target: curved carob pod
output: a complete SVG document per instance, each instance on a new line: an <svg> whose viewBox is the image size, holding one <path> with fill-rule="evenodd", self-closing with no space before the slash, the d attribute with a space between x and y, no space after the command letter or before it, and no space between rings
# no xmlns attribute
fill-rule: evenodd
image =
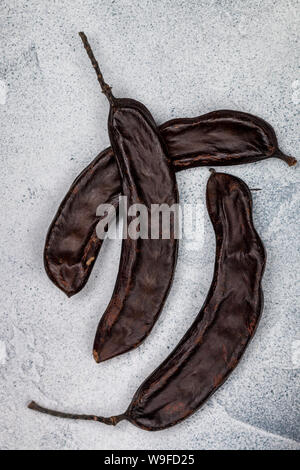
<svg viewBox="0 0 300 470"><path fill-rule="evenodd" d="M98 237L96 230L97 226L101 219L97 214L97 208L102 204L110 204L118 211L119 197L121 192L119 171L113 153L111 149L106 149L77 177L63 201L48 231L44 251L44 264L46 272L51 281L69 297L79 292L87 282L103 242L104 237Z"/></svg>
<svg viewBox="0 0 300 470"><path fill-rule="evenodd" d="M96 227L100 219L96 214L97 207L101 204L111 204L117 209L122 191L121 179L112 149L108 148L101 153L81 174L74 182L62 203L48 231L44 252L44 261L46 272L51 280L70 297L80 291L86 284L102 245L103 237L97 237ZM272 127L262 119L246 113L227 110L222 110L209 113L196 118L174 119L163 124L159 129L167 149L167 153L175 171L204 166L223 166L250 163L269 158L280 158L291 166L296 164L296 158L285 155L279 150L276 136Z"/></svg>
<svg viewBox="0 0 300 470"><path fill-rule="evenodd" d="M160 131L166 142L173 164L178 172L187 168L207 166L229 166L255 162L270 158L278 158L284 161L290 166L294 166L298 162L295 158L284 154L279 148L275 132L271 125L259 117L243 112L228 110L219 110L194 118L185 118L175 119L167 122L160 127Z"/></svg>
<svg viewBox="0 0 300 470"><path fill-rule="evenodd" d="M33 402L28 407L33 410L65 418L92 420L114 425L124 419L143 429L153 431L165 429L183 420L199 409L203 404L222 384L237 365L254 333L261 315L263 300L261 284L266 258L263 245L253 225L252 214L252 200L250 190L242 180L230 175L213 171L207 185L207 208L216 234L216 258L213 280L207 297L203 307L192 325L178 345L165 361L147 378L135 394L127 411L122 415L105 418L88 415L72 415L45 409Z"/></svg>
<svg viewBox="0 0 300 470"><path fill-rule="evenodd" d="M153 205L164 205L170 209L177 210L178 194L175 173L167 157L163 140L149 111L140 103L131 99L118 99L113 96L110 87L105 83L98 64L84 33L79 33L85 48L95 70L103 92L110 102L110 110L108 122L108 129L111 143L121 176L123 193L127 198L128 209L138 204L146 212L140 211L140 218L146 222L138 228L147 232L140 235L136 230L129 233L134 219L130 213L127 217L128 234L123 238L119 270L112 298L99 323L94 344L94 359L99 363L126 352L136 347L147 337L158 318L168 294L173 278L177 257L178 240L176 238L176 216L170 218L170 237L163 238L160 229L152 216ZM155 222L158 238L151 237Z"/></svg>

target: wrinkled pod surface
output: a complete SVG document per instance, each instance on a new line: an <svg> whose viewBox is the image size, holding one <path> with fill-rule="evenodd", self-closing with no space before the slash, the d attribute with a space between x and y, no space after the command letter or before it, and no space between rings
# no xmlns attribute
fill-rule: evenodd
<svg viewBox="0 0 300 470"><path fill-rule="evenodd" d="M171 218L169 237L165 240L160 232L159 223L152 215L153 205L164 205L170 209L178 203L178 194L175 173L168 158L164 142L150 113L143 104L131 99L117 99L112 95L110 87L105 83L85 34L80 32L85 48L95 70L102 89L110 103L110 111L108 121L108 129L110 140L121 177L123 194L127 199L128 209L137 204L143 209L140 214L140 225L134 227L136 216L127 213L127 233L123 240L118 274L112 298L99 323L94 343L94 357L97 362L102 362L137 347L149 334L160 314L172 283L177 257L178 242L175 231L175 217ZM139 236L140 226L148 229L144 236ZM153 228L157 229L158 239L151 238Z"/></svg>

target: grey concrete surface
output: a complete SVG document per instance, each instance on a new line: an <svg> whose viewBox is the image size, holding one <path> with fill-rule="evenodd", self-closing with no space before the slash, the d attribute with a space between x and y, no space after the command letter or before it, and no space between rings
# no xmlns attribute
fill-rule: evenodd
<svg viewBox="0 0 300 470"><path fill-rule="evenodd" d="M137 350L99 366L92 361L91 352L95 329L112 293L118 266L120 242L107 240L88 285L80 294L69 300L45 276L42 259L43 245L47 229L61 200L75 177L109 143L106 125L108 107L77 34L80 29L88 34L108 82L112 84L116 95L136 98L148 106L158 123L174 117L199 115L217 109L237 109L258 115L274 125L282 150L299 158L299 127L300 81L298 73L299 0L218 1L214 0L71 0L2 0L0 7L0 74L1 216L0 441L0 449L300 449L299 406L300 331L299 324L299 168L290 169L283 162L275 160L226 169L262 191L253 193L255 225L266 246L268 261L264 278L265 308L257 333L239 366L226 383L199 412L183 423L163 432L147 433L123 421L116 429L93 423L58 420L31 412L25 408L30 399L64 410L108 415L122 413L141 382L177 343L201 307L211 282L215 246L213 232L206 211L199 215L204 231L198 246L182 239L174 284L161 317L148 340ZM182 202L203 201L208 172L205 168L186 171L177 176Z"/></svg>

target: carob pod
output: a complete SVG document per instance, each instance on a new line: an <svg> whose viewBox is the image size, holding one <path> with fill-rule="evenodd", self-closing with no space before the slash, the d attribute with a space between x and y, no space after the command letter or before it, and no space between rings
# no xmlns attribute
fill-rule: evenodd
<svg viewBox="0 0 300 470"><path fill-rule="evenodd" d="M127 198L127 203L129 210L134 205L139 204L141 224L139 228L143 230L144 220L146 232L140 237L136 229L129 233L134 221L133 214L127 215L127 225L128 233L123 239L119 269L113 295L109 304L99 323L94 344L94 358L98 363L124 353L136 347L147 337L158 318L168 294L172 282L177 259L178 243L176 236L176 216L170 217L170 237L163 238L159 228L159 218L156 223L152 217L152 209L154 204L177 209L178 195L175 173L166 155L165 146L157 127L149 111L140 103L131 99L118 99L113 96L110 87L105 83L98 64L84 33L79 33L85 48L95 70L103 92L111 103L108 124L109 136L121 176L123 193ZM155 222L159 239L154 239L151 235Z"/></svg>
<svg viewBox="0 0 300 470"><path fill-rule="evenodd" d="M62 203L49 229L44 250L44 264L49 278L70 297L80 291L86 284L102 245L103 240L97 236L96 227L100 219L96 214L97 207L101 204L111 204L117 209L122 191L121 179L112 149L108 148L101 153L81 174L74 182ZM209 113L199 117L171 120L159 127L160 133L166 144L168 156L176 171L203 166L221 166L249 163L273 157L280 158L291 166L297 162L294 158L284 155L279 149L275 133L272 127L262 119L246 113L226 110Z"/></svg>
<svg viewBox="0 0 300 470"><path fill-rule="evenodd" d="M81 290L87 282L103 242L103 237L99 238L96 231L97 226L101 219L96 213L98 207L102 204L110 204L118 210L121 187L119 172L112 150L106 149L77 177L61 204L48 231L44 251L44 264L46 272L51 281L70 298Z"/></svg>
<svg viewBox="0 0 300 470"><path fill-rule="evenodd" d="M246 184L240 179L230 175L213 171L207 185L207 208L216 234L216 258L213 280L207 297L203 307L192 325L178 345L165 361L147 378L135 394L129 407L124 414L108 418L86 415L76 415L61 413L43 408L34 402L30 403L29 408L41 412L65 418L92 420L114 425L124 419L143 429L152 431L165 429L183 420L200 408L203 404L222 384L237 365L254 333L261 315L263 300L261 284L266 258L263 245L253 225L252 214L252 199L250 191Z"/></svg>

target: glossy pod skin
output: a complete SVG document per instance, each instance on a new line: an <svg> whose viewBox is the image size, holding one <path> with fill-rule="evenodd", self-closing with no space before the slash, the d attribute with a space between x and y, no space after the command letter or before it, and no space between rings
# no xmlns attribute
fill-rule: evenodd
<svg viewBox="0 0 300 470"><path fill-rule="evenodd" d="M139 229L144 230L146 224L139 222L140 226L131 232L132 226L136 220L136 213L127 215L127 233L123 239L118 275L111 300L99 324L95 338L93 354L97 363L102 362L137 347L149 334L160 314L172 283L177 258L178 242L176 238L174 217L170 218L170 233L168 238L163 239L159 231L157 240L151 237L152 229L160 224L150 217L153 205L166 205L169 209L178 204L178 193L175 172L168 159L164 143L152 116L145 106L133 99L116 99L113 95L110 87L106 84L88 41L84 33L79 33L97 76L100 85L110 104L108 124L109 137L122 181L122 190L127 199L127 205L130 211L134 205L140 205L140 216L147 224L147 232L139 236Z"/></svg>
<svg viewBox="0 0 300 470"><path fill-rule="evenodd" d="M129 407L124 414L107 418L90 415L75 415L62 413L42 408L34 402L30 403L29 409L65 418L92 420L113 425L124 419L145 430L156 431L170 427L185 419L198 410L209 397L216 391L238 364L249 342L253 336L260 318L263 306L263 298L261 285L266 259L263 245L254 227L252 217L252 200L250 190L242 180L231 175L213 172L207 184L207 208L215 231L216 241L216 256L213 280L207 297L203 307L192 325L178 345L165 361L147 378L135 394Z"/></svg>
<svg viewBox="0 0 300 470"><path fill-rule="evenodd" d="M123 240L119 270L112 299L99 324L94 343L94 359L99 363L137 347L151 331L162 309L172 283L177 257L178 241L175 237L175 219L171 218L170 239L151 239L151 226L148 234L149 238L132 239L129 235ZM117 99L111 107L109 118L109 135L122 179L122 191L127 198L128 208L134 204L142 204L148 211L147 218L151 213L151 205L156 204L166 204L169 208L178 203L178 192L174 171L167 158L162 138L150 113L141 103L127 99ZM128 216L128 228L133 217ZM149 226L153 222L149 217Z"/></svg>
<svg viewBox="0 0 300 470"><path fill-rule="evenodd" d="M44 261L46 272L51 280L70 297L78 292L85 286L98 255L103 241L96 235L96 227L100 219L96 214L97 207L101 204L111 204L118 208L119 196L123 194L120 174L112 149L108 147L76 179L62 203L48 231L44 252ZM176 172L194 167L209 166L222 166L256 162L268 158L281 158L290 165L297 163L293 157L286 156L279 150L275 133L272 127L262 119L246 113L226 110L209 113L199 117L172 120L160 126L159 130L166 147L167 155Z"/></svg>
<svg viewBox="0 0 300 470"><path fill-rule="evenodd" d="M221 173L212 173L207 186L207 208L216 234L216 257L213 281L204 305L193 324L176 348L169 356L141 386L136 393L126 414L130 421L141 428L154 431L167 428L183 420L196 411L217 389L226 379L238 363L256 329L263 307L263 299L261 284L266 258L263 245L253 225L252 214L252 200L250 190L243 181L230 175Z"/></svg>
<svg viewBox="0 0 300 470"><path fill-rule="evenodd" d="M106 149L77 177L61 204L47 234L44 252L44 264L46 272L51 281L69 297L71 297L83 289L89 277L103 242L97 235L96 228L101 218L96 215L97 209L101 204L111 204L117 209L119 204L120 186L120 180L119 171L111 149Z"/></svg>

